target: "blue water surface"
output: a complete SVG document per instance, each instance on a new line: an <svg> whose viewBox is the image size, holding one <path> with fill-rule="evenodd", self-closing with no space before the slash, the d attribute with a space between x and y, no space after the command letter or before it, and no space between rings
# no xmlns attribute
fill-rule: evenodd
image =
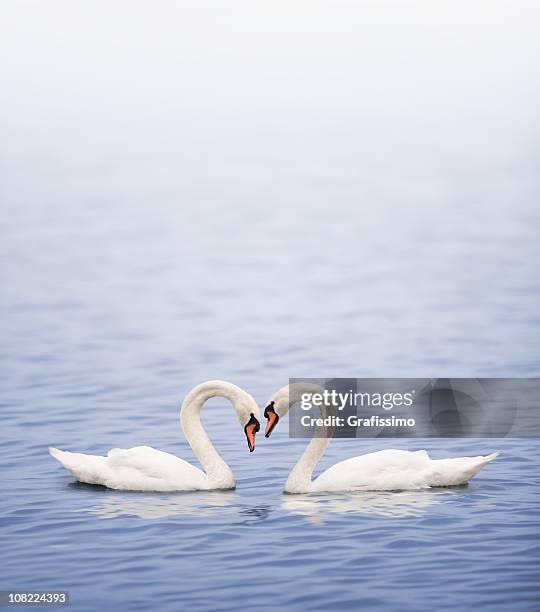
<svg viewBox="0 0 540 612"><path fill-rule="evenodd" d="M534 374L533 352L521 334L538 327L536 312L525 310L532 297L516 289L528 282L527 264L508 253L500 254L513 269L508 288L493 294L494 301L477 306L468 297L469 286L455 269L452 277L431 278L432 294L412 269L431 265L420 249L409 250L410 280L395 283L402 296L400 306L386 299L386 284L399 277L390 266L407 267L395 251L369 259L355 269L339 265L338 243L329 246L336 267L316 275L318 248L310 249L311 232L327 232L324 208L310 222L310 232L286 239L289 229L277 212L251 217L248 211L233 212L224 206L220 221L195 234L203 215L192 206L187 224L185 206L156 219L151 206L101 206L99 202L71 209L28 207L12 216L2 248L6 283L2 423L3 503L2 588L68 589L74 609L89 610L112 605L117 609L229 610L245 604L254 609L334 609L421 610L467 608L534 610L540 593L539 446L537 440L334 440L320 467L351 456L388 447L429 449L436 458L502 451L500 455L465 488L413 492L302 496L282 496L283 482L306 441L288 439L286 420L268 441L259 436L256 452L250 455L235 416L226 401L213 398L205 407L203 421L239 480L235 492L159 494L123 493L78 483L46 453L48 445L102 455L110 448L147 444L196 462L180 431L177 413L183 396L196 382L220 377L245 387L264 406L266 399L292 375L305 375ZM344 222L332 221L345 233L356 212L343 209ZM503 285L498 272L472 258L472 262ZM510 322L512 304L522 312L521 321ZM290 263L305 258L305 275ZM438 266L455 267L445 254ZM447 289L446 303L436 304ZM496 334L496 321L505 331Z"/></svg>

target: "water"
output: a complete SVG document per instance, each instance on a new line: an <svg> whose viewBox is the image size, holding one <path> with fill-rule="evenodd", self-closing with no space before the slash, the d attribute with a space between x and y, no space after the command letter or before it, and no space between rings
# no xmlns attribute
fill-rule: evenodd
<svg viewBox="0 0 540 612"><path fill-rule="evenodd" d="M2 68L8 96L2 104L2 210L0 250L2 289L1 589L61 589L70 591L73 609L232 610L244 605L256 610L537 610L540 597L540 449L537 440L333 441L320 466L385 447L427 448L435 458L502 451L466 488L414 492L319 496L282 496L282 485L306 441L288 439L286 421L251 454L229 405L215 398L204 409L203 423L237 476L237 491L164 495L117 492L76 483L47 453L48 446L102 455L111 448L146 444L196 462L179 429L178 410L185 393L200 381L222 377L247 389L261 404L291 377L399 377L536 376L540 375L539 256L534 83L527 57L539 45L525 14L516 23L481 15L482 53L476 51L479 32L454 19L460 42L394 27L315 9L307 25L299 11L289 13L278 56L273 38L284 23L279 11L261 17L233 2L230 14L192 14L195 24L157 14L154 29L137 7L127 20L110 7L93 9L80 22L69 10L11 8L2 57L17 57L17 69ZM475 75L503 55L509 70L485 70L481 88ZM396 67L383 41L410 54ZM201 26L220 53L194 35ZM457 86L443 74L460 75L467 87ZM355 60L355 44L372 51ZM116 20L120 18L125 38L117 40ZM321 31L334 42L321 50ZM391 82L402 96L386 95ZM239 27L241 13L251 27Z"/></svg>
<svg viewBox="0 0 540 612"><path fill-rule="evenodd" d="M320 466L326 467L341 459L391 445L411 449L426 447L437 457L503 452L466 488L416 492L318 496L282 496L283 482L306 441L288 439L286 422L281 422L270 440L259 437L256 452L250 455L233 413L225 402L212 399L204 409L204 422L238 479L236 492L164 495L117 492L76 483L47 453L47 445L103 455L109 448L147 444L195 461L179 429L178 408L185 392L201 380L220 377L244 386L262 404L290 375L477 374L534 375L536 354L522 335L538 329L532 296L516 290L530 281L527 259L509 251L500 255L514 271L508 281L515 289L500 287L497 300L474 305L464 279L430 276L431 292L423 275L415 290L402 291L400 304L385 301L390 282L407 266L395 253L381 255L353 271L345 264L331 269L316 247L312 251L300 232L289 242L285 223L280 232L268 230L283 221L283 213L233 213L224 206L197 235L184 231L201 225L203 215L194 207L154 216L152 207L101 206L98 201L75 210L51 208L46 216L34 203L10 218L2 251L6 277L4 300L3 435L2 588L58 588L69 590L77 611L113 605L119 609L229 610L246 601L253 609L433 609L460 609L483 605L491 609L537 610L540 580L539 446L536 440L428 441L380 441L334 440ZM489 239L471 265L498 279L485 250L497 255ZM519 303L522 317L494 334L493 323L509 317ZM324 209L309 221L311 232L325 232ZM360 248L372 252L377 235L368 233ZM410 249L411 264L423 260L423 253ZM330 241L328 257L336 257L340 247ZM448 253L438 266L453 267Z"/></svg>

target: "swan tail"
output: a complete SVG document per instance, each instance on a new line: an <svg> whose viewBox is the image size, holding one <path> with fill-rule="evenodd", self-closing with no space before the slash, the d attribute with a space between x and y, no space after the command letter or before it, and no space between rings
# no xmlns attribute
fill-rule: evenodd
<svg viewBox="0 0 540 612"><path fill-rule="evenodd" d="M54 447L49 447L49 452L51 456L52 456L65 466L67 461L66 457L70 455L71 453L64 451Z"/></svg>
<svg viewBox="0 0 540 612"><path fill-rule="evenodd" d="M67 469L75 468L80 461L82 457L86 457L88 456L78 453L74 453L67 451L63 451L53 447L49 447L49 453Z"/></svg>
<svg viewBox="0 0 540 612"><path fill-rule="evenodd" d="M49 453L67 469L74 477L78 481L91 484L104 484L107 478L105 463L105 458L100 456L96 456L79 453L73 453L68 451L64 451L50 446Z"/></svg>
<svg viewBox="0 0 540 612"><path fill-rule="evenodd" d="M495 452L486 456L480 457L484 460L484 464L486 464L498 457L500 453L499 452Z"/></svg>
<svg viewBox="0 0 540 612"><path fill-rule="evenodd" d="M455 458L438 460L433 461L434 467L434 471L430 480L430 486L455 486L467 484L472 478L482 470L485 465L495 459L499 455L498 451L485 456Z"/></svg>

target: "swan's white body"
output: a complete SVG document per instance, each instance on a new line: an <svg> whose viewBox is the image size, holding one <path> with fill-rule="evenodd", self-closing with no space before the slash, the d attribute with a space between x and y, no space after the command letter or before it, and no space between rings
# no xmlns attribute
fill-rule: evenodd
<svg viewBox="0 0 540 612"><path fill-rule="evenodd" d="M169 491L208 490L216 488L234 488L234 479L231 473L229 478L224 481L222 487L215 486L206 473L187 462L171 454L146 446L140 446L127 449L112 449L104 456L100 456L69 452L51 448L50 453L80 482L103 485L112 489L138 491Z"/></svg>
<svg viewBox="0 0 540 612"><path fill-rule="evenodd" d="M324 453L331 439L325 432L318 432L309 443L301 458L291 471L284 487L286 493L330 492L368 490L411 490L432 487L456 486L465 484L499 454L493 453L487 456L467 457L433 460L425 450L411 451L389 449L351 458L331 466L316 479L312 480L313 470ZM289 386L285 386L273 395L271 399L275 404L275 410L279 417L284 416L292 405L305 393L320 393L322 389L318 385L299 383ZM326 416L326 408L321 405L321 412Z"/></svg>
<svg viewBox="0 0 540 612"><path fill-rule="evenodd" d="M220 456L210 441L200 421L200 409L209 398L217 396L228 398L237 413L241 426L245 426L253 415L259 419L259 410L254 398L235 385L222 381L210 381L193 388L183 402L181 410L181 426L187 440L204 469L204 471L173 455L145 446L140 446L128 449L112 449L105 457L64 451L52 448L48 451L80 482L102 485L112 489L139 491L183 491L229 489L235 488L235 479L231 469Z"/></svg>
<svg viewBox="0 0 540 612"><path fill-rule="evenodd" d="M431 487L452 486L465 484L489 462L496 457L497 453L486 456L456 458L435 460L431 459L425 450L411 452L403 450L387 449L351 458L333 465L312 482L310 472L309 483L305 480L306 470L302 470L298 473L291 473L285 487L285 491L291 493L352 491L357 490L381 490L385 491L402 490L411 490Z"/></svg>

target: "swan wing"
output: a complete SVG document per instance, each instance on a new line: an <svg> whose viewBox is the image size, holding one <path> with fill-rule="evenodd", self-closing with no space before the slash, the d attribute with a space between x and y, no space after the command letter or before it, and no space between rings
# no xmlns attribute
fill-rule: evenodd
<svg viewBox="0 0 540 612"><path fill-rule="evenodd" d="M337 491L418 489L428 487L427 472L431 461L426 451L408 451L388 449L351 458L333 465L319 476L312 484L312 491Z"/></svg>
<svg viewBox="0 0 540 612"><path fill-rule="evenodd" d="M140 491L176 491L207 490L211 488L207 475L199 469L174 455L145 446L126 449L111 449L106 457L67 452L51 448L50 453L80 482L103 485L113 489Z"/></svg>

